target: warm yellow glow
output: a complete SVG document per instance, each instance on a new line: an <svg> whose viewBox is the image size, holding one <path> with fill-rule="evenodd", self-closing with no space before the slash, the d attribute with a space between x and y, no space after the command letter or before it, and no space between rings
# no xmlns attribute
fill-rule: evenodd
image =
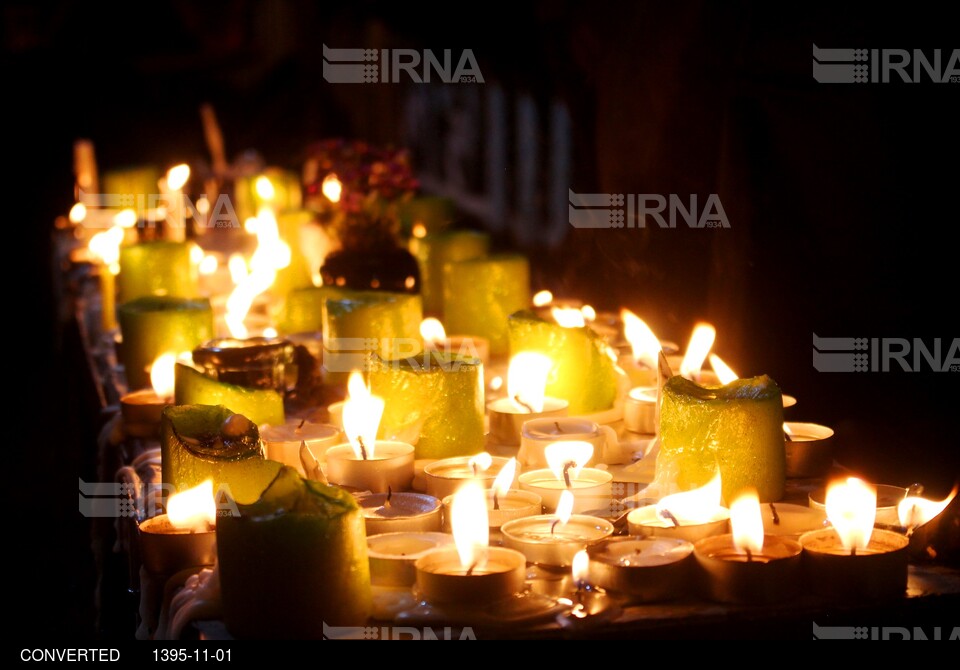
<svg viewBox="0 0 960 670"><path fill-rule="evenodd" d="M130 208L119 211L113 218L114 225L124 228L132 228L137 224L138 218L136 212Z"/></svg>
<svg viewBox="0 0 960 670"><path fill-rule="evenodd" d="M552 360L544 354L533 352L520 352L512 357L508 368L507 383L508 393L520 411L538 413L543 411L546 384L549 373L553 365Z"/></svg>
<svg viewBox="0 0 960 670"><path fill-rule="evenodd" d="M934 501L916 496L907 496L898 504L898 515L901 526L909 528L920 526L929 522L943 512L957 494L959 488L955 487L943 501Z"/></svg>
<svg viewBox="0 0 960 670"><path fill-rule="evenodd" d="M849 477L845 481L830 483L826 493L826 512L828 518L840 537L843 548L849 551L855 549L867 549L875 524L877 496L875 487L855 477Z"/></svg>
<svg viewBox="0 0 960 670"><path fill-rule="evenodd" d="M587 582L589 574L589 556L587 550L583 549L575 554L572 563L572 576L574 583L578 585Z"/></svg>
<svg viewBox="0 0 960 670"><path fill-rule="evenodd" d="M166 176L167 186L171 191L177 191L183 188L189 178L191 173L190 168L187 164L179 164L169 169Z"/></svg>
<svg viewBox="0 0 960 670"><path fill-rule="evenodd" d="M371 394L360 372L352 371L348 379L348 397L344 403L342 413L342 421L345 434L357 457L362 459L365 450L367 460L373 458L377 433L384 409L384 399Z"/></svg>
<svg viewBox="0 0 960 670"><path fill-rule="evenodd" d="M517 462L516 458L511 458L504 466L498 474L493 483L492 490L499 496L505 495L511 488L516 474L517 466Z"/></svg>
<svg viewBox="0 0 960 670"><path fill-rule="evenodd" d="M205 195L199 197L196 202L195 205L197 211L200 215L204 215L208 214L211 208L209 199Z"/></svg>
<svg viewBox="0 0 960 670"><path fill-rule="evenodd" d="M573 493L570 490L566 489L561 492L554 515L555 515L560 525L565 525L569 520L572 514L575 500Z"/></svg>
<svg viewBox="0 0 960 670"><path fill-rule="evenodd" d="M703 363L713 345L716 335L716 330L712 325L705 323L699 323L695 327L680 367L680 375L688 379L696 381L699 376Z"/></svg>
<svg viewBox="0 0 960 670"><path fill-rule="evenodd" d="M705 523L713 518L720 506L722 488L719 470L710 481L702 487L679 493L671 494L661 499L656 505L658 517L667 519L663 511L669 511L681 525L692 525Z"/></svg>
<svg viewBox="0 0 960 670"><path fill-rule="evenodd" d="M237 256L233 254L229 261L231 276L236 285L227 300L225 320L232 337L245 338L249 335L244 321L256 297L269 289L273 285L278 271L290 265L292 258L291 248L279 237L279 230L275 214L268 208L262 208L256 218L255 228L258 244L250 260L248 274L245 262L241 267L242 257L239 262L234 260Z"/></svg>
<svg viewBox="0 0 960 670"><path fill-rule="evenodd" d="M590 305L588 304L583 306L580 310L583 317L587 322L592 322L596 320L597 315L595 309Z"/></svg>
<svg viewBox="0 0 960 670"><path fill-rule="evenodd" d="M559 326L566 328L581 328L585 326L585 320L583 314L579 309L570 307L551 307L551 315Z"/></svg>
<svg viewBox="0 0 960 670"><path fill-rule="evenodd" d="M198 270L201 275L212 275L217 271L219 264L217 257L207 253L200 262Z"/></svg>
<svg viewBox="0 0 960 670"><path fill-rule="evenodd" d="M271 327L267 327L263 329L262 336L268 338L274 338L278 337L278 332L276 328Z"/></svg>
<svg viewBox="0 0 960 670"><path fill-rule="evenodd" d="M412 233L413 237L420 239L424 238L427 234L427 230L426 226L422 223L417 222L412 228Z"/></svg>
<svg viewBox="0 0 960 670"><path fill-rule="evenodd" d="M498 391L503 385L503 378L500 376L494 376L491 380L489 386L492 391Z"/></svg>
<svg viewBox="0 0 960 670"><path fill-rule="evenodd" d="M446 340L446 333L442 323L437 318L429 317L422 320L420 327L420 334L426 343L436 344Z"/></svg>
<svg viewBox="0 0 960 670"><path fill-rule="evenodd" d="M180 492L171 496L167 504L167 515L169 521L175 528L188 529L200 532L207 531L211 525L216 525L216 506L213 489L213 482L210 478L194 487Z"/></svg>
<svg viewBox="0 0 960 670"><path fill-rule="evenodd" d="M532 299L532 304L537 307L542 307L550 304L553 300L553 295L551 291L547 290L541 290L534 295Z"/></svg>
<svg viewBox="0 0 960 670"><path fill-rule="evenodd" d="M87 210L86 206L81 202L76 202L71 208L68 214L68 218L72 224L79 224L86 218Z"/></svg>
<svg viewBox="0 0 960 670"><path fill-rule="evenodd" d="M342 184L335 174L331 173L324 178L321 187L321 191L326 198L335 204L340 201L342 193Z"/></svg>
<svg viewBox="0 0 960 670"><path fill-rule="evenodd" d="M492 466L492 456L487 452L482 452L475 455L468 459L468 466L475 472L484 472Z"/></svg>
<svg viewBox="0 0 960 670"><path fill-rule="evenodd" d="M249 234L253 235L257 234L258 229L259 225L259 219L256 217L250 217L245 220L244 225L244 230Z"/></svg>
<svg viewBox="0 0 960 670"><path fill-rule="evenodd" d="M730 506L730 520L734 545L741 551L760 552L764 544L764 528L758 496L756 491L748 491L740 495Z"/></svg>
<svg viewBox="0 0 960 670"><path fill-rule="evenodd" d="M174 394L174 388L175 366L177 359L177 354L174 352L166 352L155 359L150 370L150 378L152 387L154 392L159 398L164 399L172 398Z"/></svg>
<svg viewBox="0 0 960 670"><path fill-rule="evenodd" d="M190 262L195 265L199 265L202 261L204 257L204 251L199 245L195 244L191 244L189 248Z"/></svg>
<svg viewBox="0 0 960 670"><path fill-rule="evenodd" d="M261 175L255 181L255 189L256 193L262 201L269 202L275 198L276 194L274 186L268 177Z"/></svg>
<svg viewBox="0 0 960 670"><path fill-rule="evenodd" d="M658 338L643 320L628 309L621 309L621 315L625 337L631 346L635 362L641 362L653 369L657 369L659 356L662 346Z"/></svg>
<svg viewBox="0 0 960 670"><path fill-rule="evenodd" d="M452 532L461 564L464 569L481 568L486 564L489 539L489 519L485 492L481 484L473 479L463 484L454 495L451 505L451 520Z"/></svg>
<svg viewBox="0 0 960 670"><path fill-rule="evenodd" d="M783 427L784 433L792 437L794 435L793 431L789 426L787 422L783 422Z"/></svg>
<svg viewBox="0 0 960 670"><path fill-rule="evenodd" d="M114 226L104 231L95 234L88 243L88 248L91 254L107 266L112 266L118 264L120 253L120 246L124 237L123 229L117 226Z"/></svg>
<svg viewBox="0 0 960 670"><path fill-rule="evenodd" d="M550 444L544 450L544 455L549 468L560 481L565 481L564 471L566 471L571 480L576 478L593 456L594 446L587 441L561 441Z"/></svg>
<svg viewBox="0 0 960 670"><path fill-rule="evenodd" d="M718 355L710 353L709 357L709 361L721 384L725 385L738 379L738 376Z"/></svg>
<svg viewBox="0 0 960 670"><path fill-rule="evenodd" d="M231 279L234 284L239 284L246 277L248 270L246 262L242 255L238 253L232 253L228 260L228 268L230 273Z"/></svg>

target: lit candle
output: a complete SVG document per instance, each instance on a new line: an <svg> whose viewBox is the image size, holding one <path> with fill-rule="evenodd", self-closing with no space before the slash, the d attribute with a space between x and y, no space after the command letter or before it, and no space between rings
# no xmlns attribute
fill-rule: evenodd
<svg viewBox="0 0 960 670"><path fill-rule="evenodd" d="M385 533L400 532L439 532L442 528L442 502L435 497L424 494L409 492L397 492L389 491L385 493L371 493L358 495L357 500L363 514L366 531L368 536Z"/></svg>
<svg viewBox="0 0 960 670"><path fill-rule="evenodd" d="M142 521L139 525L140 551L144 566L148 572L159 575L171 575L186 568L213 565L217 556L215 527L217 515L212 480L207 479L196 486L173 495L167 500L167 512Z"/></svg>
<svg viewBox="0 0 960 670"><path fill-rule="evenodd" d="M495 534L499 539L499 529L506 522L513 519L542 514L542 498L533 492L512 489L517 469L517 459L510 459L500 470L486 494L487 500L488 520L492 538ZM452 522L451 509L454 495L448 495L443 498L444 512L444 530L452 533Z"/></svg>
<svg viewBox="0 0 960 670"><path fill-rule="evenodd" d="M547 447L544 452L550 468L525 472L519 476L520 489L530 491L542 496L544 509L551 511L556 509L564 492L569 491L574 499L574 512L580 512L608 508L611 502L612 482L613 477L607 470L583 467L593 456L593 445L587 442L571 441L560 441Z"/></svg>
<svg viewBox="0 0 960 670"><path fill-rule="evenodd" d="M504 546L520 551L525 555L527 561L543 565L564 567L571 565L574 557L578 552L612 535L614 529L612 524L607 520L587 515L572 514L574 503L573 494L568 490L563 490L555 514L532 516L508 521L501 526L502 539Z"/></svg>
<svg viewBox="0 0 960 670"><path fill-rule="evenodd" d="M435 318L429 317L421 321L420 332L424 342L424 348L429 351L436 351L458 356L479 359L484 365L488 365L490 361L489 341L480 336L460 335L447 335L442 322Z"/></svg>
<svg viewBox="0 0 960 670"><path fill-rule="evenodd" d="M888 485L871 485L875 492L876 512L875 523L891 526L899 525L898 507L908 494L908 490L903 487ZM829 487L819 487L808 494L808 502L810 507L827 515L826 498Z"/></svg>
<svg viewBox="0 0 960 670"><path fill-rule="evenodd" d="M633 386L638 387L656 389L658 384L658 358L663 346L650 328L643 320L628 309L621 309L621 316L625 339L630 343L632 353L628 355L621 355L618 360L618 364L627 374Z"/></svg>
<svg viewBox="0 0 960 670"><path fill-rule="evenodd" d="M151 388L132 392L121 396L121 412L124 430L127 435L135 437L158 437L162 413L164 408L173 403L174 389L174 368L176 361L176 353L167 352L158 357L151 366L150 372Z"/></svg>
<svg viewBox="0 0 960 670"><path fill-rule="evenodd" d="M455 548L440 548L429 552L416 561L416 592L420 598L432 604L444 604L450 606L469 606L484 605L509 598L522 591L525 580L526 560L523 554L513 549L489 546L489 528L485 495L480 483L470 482L457 492L451 510Z"/></svg>
<svg viewBox="0 0 960 670"><path fill-rule="evenodd" d="M567 401L556 398L545 397L546 381L552 367L552 361L544 354L532 352L519 352L511 358L507 381L508 395L489 403L488 409L490 436L500 445L515 446L520 444L523 424L528 420L545 417L565 417L569 406Z"/></svg>
<svg viewBox="0 0 960 670"><path fill-rule="evenodd" d="M834 431L829 427L813 423L797 422L785 422L783 427L786 437L785 447L786 457L786 477L793 478L821 477L826 474L833 462L833 441Z"/></svg>
<svg viewBox="0 0 960 670"><path fill-rule="evenodd" d="M342 421L348 443L329 448L326 453L328 478L331 483L363 491L367 490L377 493L385 493L390 490L403 491L410 488L414 474L414 447L407 443L375 439L384 409L384 400L370 393L359 372L354 371L348 380L349 398L344 402Z"/></svg>
<svg viewBox="0 0 960 670"><path fill-rule="evenodd" d="M708 358L713 369L713 375L707 375L704 379L710 380L708 383L719 385L726 385L740 378L718 355L711 353ZM791 407L797 403L796 398L787 394L782 394L783 405L784 409ZM701 375L706 374L701 370Z"/></svg>
<svg viewBox="0 0 960 670"><path fill-rule="evenodd" d="M474 480L480 482L484 488L490 488L495 479L505 466L512 460L504 457L492 457L487 451L471 456L465 456L439 460L428 464L424 468L424 475L427 493L441 499L453 494L465 481Z"/></svg>
<svg viewBox="0 0 960 670"><path fill-rule="evenodd" d="M638 508L629 512L627 518L630 534L643 537L665 537L685 540L694 542L703 538L726 533L729 527L729 510L720 505L721 495L721 476L717 472L712 480L702 487L688 491L667 495L654 505Z"/></svg>
<svg viewBox="0 0 960 670"><path fill-rule="evenodd" d="M759 502L756 493L743 494L732 503L730 513L732 533L702 539L696 543L694 553L701 571L704 575L707 594L714 601L736 603L766 603L781 602L798 595L802 585L801 545L797 542L780 536L765 535Z"/></svg>
<svg viewBox="0 0 960 670"><path fill-rule="evenodd" d="M852 476L842 482L835 482L828 486L826 497L826 513L833 527L803 534L800 538L809 583L815 592L827 598L848 600L879 601L903 597L906 591L908 570L909 538L897 533L873 528L877 514L877 489Z"/></svg>
<svg viewBox="0 0 960 670"><path fill-rule="evenodd" d="M92 236L87 245L91 256L99 261L98 274L100 286L101 302L101 326L104 331L110 331L116 328L116 282L115 277L119 272L120 245L124 238L124 231L121 226L114 224L108 230L99 232Z"/></svg>
<svg viewBox="0 0 960 670"><path fill-rule="evenodd" d="M610 426L598 424L586 418L570 417L532 419L525 421L521 433L521 444L517 459L523 466L531 468L542 468L548 466L545 451L548 446L559 441L577 441L588 442L594 446L593 456L584 466L589 466L599 463L613 464L630 462L632 454L622 450L615 430Z"/></svg>
<svg viewBox="0 0 960 670"><path fill-rule="evenodd" d="M641 602L650 602L680 598L689 592L693 576L692 563L693 545L686 540L670 538L615 537L602 541L587 548L590 580L597 585L608 590L630 596L631 600Z"/></svg>
<svg viewBox="0 0 960 670"><path fill-rule="evenodd" d="M316 459L323 463L327 449L342 442L339 428L325 424L308 422L304 420L294 420L281 425L265 425L261 427L261 435L265 443L267 458L295 467L301 474L305 474L301 459L301 448L304 443Z"/></svg>
<svg viewBox="0 0 960 670"><path fill-rule="evenodd" d="M187 242L153 241L122 247L120 251L118 285L120 301L126 302L147 296L164 296L184 298L195 298L200 295L198 266L191 258L191 249L196 246Z"/></svg>
<svg viewBox="0 0 960 670"><path fill-rule="evenodd" d="M429 551L441 547L452 545L453 539L450 534L437 532L388 532L369 536L367 540L371 579L372 584L381 586L398 587L410 587L415 583L416 577L415 562Z"/></svg>
<svg viewBox="0 0 960 670"><path fill-rule="evenodd" d="M186 205L183 193L183 188L189 180L191 173L190 167L186 164L179 164L170 168L163 178L159 180L160 191L163 197L167 215L164 233L165 238L170 241L183 242L186 238Z"/></svg>

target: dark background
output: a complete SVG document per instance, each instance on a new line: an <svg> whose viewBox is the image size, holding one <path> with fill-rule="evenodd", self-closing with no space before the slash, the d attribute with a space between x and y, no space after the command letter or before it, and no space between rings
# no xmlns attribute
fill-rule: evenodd
<svg viewBox="0 0 960 670"><path fill-rule="evenodd" d="M15 550L29 568L32 593L24 620L28 632L88 637L97 634L90 589L93 578L86 526L75 508L74 482L93 473L96 418L63 350L63 329L52 292L51 235L54 220L72 205L71 143L80 136L94 140L100 170L133 163L172 164L206 154L197 109L202 101L215 103L231 158L246 147L260 149L269 163L299 169L308 142L337 135L388 143L400 140L396 90L387 87L331 86L321 78L321 45L472 49L487 80L545 101L560 97L572 110L575 192L719 194L732 228L725 230L574 230L555 248L528 247L537 286L584 298L600 308L630 307L646 318L659 335L684 343L695 320L711 320L720 332L716 349L741 375L768 373L800 401L787 418L829 424L837 430L840 462L875 482L903 485L921 481L932 495L945 495L959 475L957 423L958 372L820 373L811 366L811 336L942 338L945 348L956 337L960 83L819 84L811 78L811 46L940 50L958 49L956 15L931 2L888 10L876 5L788 4L773 11L765 3L527 2L493 5L288 2L143 2L105 9L81 2L6 3L3 10L3 53L6 180L15 187L7 201L7 280L17 331L10 375L17 398L8 436L15 459L6 479L9 502L23 528ZM49 616L49 603L69 603L63 616ZM513 244L509 231L497 239L503 247Z"/></svg>

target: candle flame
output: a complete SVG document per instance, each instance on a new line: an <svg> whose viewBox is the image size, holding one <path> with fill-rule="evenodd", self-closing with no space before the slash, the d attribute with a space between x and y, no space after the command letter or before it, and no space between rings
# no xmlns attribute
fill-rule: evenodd
<svg viewBox="0 0 960 670"><path fill-rule="evenodd" d="M836 530L844 548L849 551L856 549L867 549L872 534L876 515L877 494L874 487L855 477L850 477L842 482L834 482L828 487L825 500L827 517Z"/></svg>
<svg viewBox="0 0 960 670"><path fill-rule="evenodd" d="M572 479L576 478L593 456L594 447L590 442L572 440L555 442L547 446L544 450L544 455L549 468L560 481L564 481L564 469Z"/></svg>
<svg viewBox="0 0 960 670"><path fill-rule="evenodd" d="M511 458L504 466L498 474L493 483L492 490L499 496L505 495L511 488L516 474L517 466L517 462L516 458Z"/></svg>
<svg viewBox="0 0 960 670"><path fill-rule="evenodd" d="M256 219L255 233L257 237L258 245L250 260L248 273L245 263L234 261L235 255L230 257L229 266L231 275L236 285L227 300L225 320L232 336L243 339L249 335L244 321L256 297L270 289L276 279L278 271L290 265L292 259L291 248L279 237L279 229L275 215L269 208L261 208Z"/></svg>
<svg viewBox="0 0 960 670"><path fill-rule="evenodd" d="M198 268L199 274L207 276L214 274L217 271L219 264L217 257L211 254L206 254L200 262Z"/></svg>
<svg viewBox="0 0 960 670"><path fill-rule="evenodd" d="M942 513L958 493L958 488L955 486L948 496L941 501L934 501L916 496L907 496L898 504L898 515L901 526L911 528L923 525L932 520Z"/></svg>
<svg viewBox="0 0 960 670"><path fill-rule="evenodd" d="M246 262L242 255L238 253L232 253L228 260L228 268L232 282L236 285L243 281L247 274L248 270Z"/></svg>
<svg viewBox="0 0 960 670"><path fill-rule="evenodd" d="M759 500L756 491L748 491L739 496L730 506L730 521L732 529L733 542L737 549L742 551L759 552L763 549L764 541L764 530Z"/></svg>
<svg viewBox="0 0 960 670"><path fill-rule="evenodd" d="M454 541L463 569L483 567L486 562L489 539L489 522L486 495L482 486L474 479L463 484L454 495L451 505L451 524Z"/></svg>
<svg viewBox="0 0 960 670"><path fill-rule="evenodd" d="M709 361L721 384L726 385L739 378L737 374L718 356L712 353L709 356Z"/></svg>
<svg viewBox="0 0 960 670"><path fill-rule="evenodd" d="M585 549L581 549L574 556L572 563L572 577L575 584L580 585L587 582L589 574L589 557L588 553Z"/></svg>
<svg viewBox="0 0 960 670"><path fill-rule="evenodd" d="M342 193L342 184L335 174L331 173L325 177L321 185L321 191L326 198L335 204L340 201Z"/></svg>
<svg viewBox="0 0 960 670"><path fill-rule="evenodd" d="M659 356L662 346L658 338L644 321L630 310L622 309L621 314L624 330L624 335L631 346L635 361L643 363L653 369L657 369Z"/></svg>
<svg viewBox="0 0 960 670"><path fill-rule="evenodd" d="M192 242L189 246L189 255L191 264L199 266L202 261L204 257L204 250L198 245Z"/></svg>
<svg viewBox="0 0 960 670"><path fill-rule="evenodd" d="M446 333L442 323L437 318L429 317L422 320L420 327L420 332L421 336L427 343L434 344L440 343L446 339Z"/></svg>
<svg viewBox="0 0 960 670"><path fill-rule="evenodd" d="M128 208L120 211L114 215L113 220L114 225L123 228L132 228L137 224L138 218L135 210Z"/></svg>
<svg viewBox="0 0 960 670"><path fill-rule="evenodd" d="M553 365L552 360L544 354L526 351L518 353L512 357L508 368L507 383L508 393L511 399L519 400L518 407L523 410L538 413L543 411L546 385L548 376ZM525 404L529 409L523 408Z"/></svg>
<svg viewBox="0 0 960 670"><path fill-rule="evenodd" d="M590 305L588 304L581 307L581 313L584 319L588 322L592 322L596 320L597 316L596 310Z"/></svg>
<svg viewBox="0 0 960 670"><path fill-rule="evenodd" d="M262 336L266 338L274 338L278 337L278 332L276 328L271 327L267 327L263 329Z"/></svg>
<svg viewBox="0 0 960 670"><path fill-rule="evenodd" d="M106 230L95 234L88 243L88 248L91 254L107 266L113 274L117 274L119 268L120 246L124 237L123 229L118 226L114 226ZM116 267L117 272L113 272Z"/></svg>
<svg viewBox="0 0 960 670"><path fill-rule="evenodd" d="M382 398L372 395L365 383L362 374L357 371L352 371L348 379L348 397L343 404L342 417L343 428L357 458L362 458L365 449L367 459L373 459L377 433L384 409L385 404ZM361 450L361 439L364 444Z"/></svg>
<svg viewBox="0 0 960 670"><path fill-rule="evenodd" d="M216 523L216 505L213 490L213 482L210 478L196 486L172 495L167 504L167 514L169 522L176 528L192 530L198 532L203 532Z"/></svg>
<svg viewBox="0 0 960 670"><path fill-rule="evenodd" d="M556 323L562 327L567 328L581 328L585 326L585 321L584 316L579 308L565 307L551 307L551 314Z"/></svg>
<svg viewBox="0 0 960 670"><path fill-rule="evenodd" d="M572 514L575 498L572 492L565 488L561 493L555 512L555 516L560 526L568 523Z"/></svg>
<svg viewBox="0 0 960 670"><path fill-rule="evenodd" d="M532 299L532 304L536 307L542 307L550 304L553 300L553 295L551 291L547 290L541 290L534 295Z"/></svg>
<svg viewBox="0 0 960 670"><path fill-rule="evenodd" d="M175 375L175 367L178 356L176 352L166 352L157 357L153 363L150 370L150 377L152 388L157 397L163 399L168 399L174 397Z"/></svg>
<svg viewBox="0 0 960 670"><path fill-rule="evenodd" d="M490 468L492 464L492 456L487 452L482 452L475 455L468 459L468 467L477 472L484 472Z"/></svg>
<svg viewBox="0 0 960 670"><path fill-rule="evenodd" d="M68 218L72 224L81 224L86 217L87 209L83 202L76 202L71 208L68 214Z"/></svg>
<svg viewBox="0 0 960 670"><path fill-rule="evenodd" d="M694 525L704 523L712 519L720 505L722 489L719 470L708 483L701 487L687 491L668 495L661 499L656 505L657 516L665 519L664 511L670 512L681 525Z"/></svg>
<svg viewBox="0 0 960 670"><path fill-rule="evenodd" d="M680 367L680 375L696 382L704 361L713 345L716 335L716 330L712 325L705 323L699 323L695 327Z"/></svg>
<svg viewBox="0 0 960 670"><path fill-rule="evenodd" d="M490 382L489 386L492 391L498 391L502 387L503 383L503 378L499 375L493 377Z"/></svg>
<svg viewBox="0 0 960 670"><path fill-rule="evenodd" d="M257 194L263 201L270 202L275 198L276 194L275 188L270 179L264 175L260 175L255 181L255 190Z"/></svg>
<svg viewBox="0 0 960 670"><path fill-rule="evenodd" d="M422 223L418 222L413 225L412 230L412 236L416 238L420 239L424 238L427 234L427 227Z"/></svg>
<svg viewBox="0 0 960 670"><path fill-rule="evenodd" d="M177 191L182 189L189 179L191 172L189 165L185 164L179 164L168 169L166 176L167 186L171 191Z"/></svg>

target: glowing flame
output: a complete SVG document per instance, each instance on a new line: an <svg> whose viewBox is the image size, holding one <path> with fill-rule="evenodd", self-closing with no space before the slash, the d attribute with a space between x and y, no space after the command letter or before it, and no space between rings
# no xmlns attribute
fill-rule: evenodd
<svg viewBox="0 0 960 670"><path fill-rule="evenodd" d="M270 288L275 281L277 272L290 264L292 257L290 247L280 237L276 217L269 208L261 208L256 219L257 223L255 227L258 245L249 263L250 269L248 274L245 262L235 261L236 255L231 256L229 263L231 275L236 285L227 300L225 320L232 337L244 339L249 335L244 321L256 297Z"/></svg>
<svg viewBox="0 0 960 670"><path fill-rule="evenodd" d="M719 356L711 353L709 356L709 361L721 384L725 385L740 378Z"/></svg>
<svg viewBox="0 0 960 670"><path fill-rule="evenodd" d="M516 474L517 466L517 462L516 458L511 458L504 466L498 474L493 483L492 490L499 496L505 495L511 488Z"/></svg>
<svg viewBox="0 0 960 670"><path fill-rule="evenodd" d="M547 290L541 290L534 295L532 299L532 304L537 307L542 307L550 304L553 300L553 295L551 291Z"/></svg>
<svg viewBox="0 0 960 670"><path fill-rule="evenodd" d="M625 337L631 345L635 362L642 362L652 369L657 369L659 356L662 346L655 334L643 320L628 309L621 309L621 317L623 324Z"/></svg>
<svg viewBox="0 0 960 670"><path fill-rule="evenodd" d="M72 224L79 224L86 218L87 212L86 206L81 202L76 202L71 208L68 214L68 218Z"/></svg>
<svg viewBox="0 0 960 670"><path fill-rule="evenodd" d="M588 304L581 307L581 313L584 319L588 322L592 322L596 320L597 316L596 310L590 305Z"/></svg>
<svg viewBox="0 0 960 670"><path fill-rule="evenodd" d="M827 517L838 533L845 550L866 549L869 543L875 522L877 497L875 488L855 477L849 477L843 482L834 482L828 487L825 500Z"/></svg>
<svg viewBox="0 0 960 670"><path fill-rule="evenodd" d="M340 201L342 193L342 184L335 174L331 173L324 178L321 187L321 191L326 198L335 204Z"/></svg>
<svg viewBox="0 0 960 670"><path fill-rule="evenodd" d="M261 174L255 181L255 189L256 193L262 201L269 202L275 198L276 194L275 188L269 178Z"/></svg>
<svg viewBox="0 0 960 670"><path fill-rule="evenodd" d="M213 483L212 479L208 479L194 487L172 495L167 504L167 516L169 521L175 528L188 529L198 532L204 532L216 523L216 506L213 489Z"/></svg>
<svg viewBox="0 0 960 670"><path fill-rule="evenodd" d="M412 233L413 237L420 239L424 238L427 234L427 230L426 226L422 223L417 222L412 228Z"/></svg>
<svg viewBox="0 0 960 670"><path fill-rule="evenodd" d="M589 574L589 556L587 550L583 549L575 554L572 563L572 577L575 584L579 585L587 582Z"/></svg>
<svg viewBox="0 0 960 670"><path fill-rule="evenodd" d="M445 330L441 322L437 319L432 317L427 317L421 322L420 329L420 333L425 342L435 344L443 341L447 339Z"/></svg>
<svg viewBox="0 0 960 670"><path fill-rule="evenodd" d="M693 525L705 523L712 519L720 506L722 486L719 470L710 481L702 487L679 493L672 494L664 497L656 505L657 516L662 519L669 518L663 512L669 512L682 525Z"/></svg>
<svg viewBox="0 0 960 670"><path fill-rule="evenodd" d="M205 195L198 198L195 204L196 209L199 214L204 215L209 214L211 207L209 199Z"/></svg>
<svg viewBox="0 0 960 670"><path fill-rule="evenodd" d="M107 266L112 274L118 274L119 268L120 246L124 237L123 229L117 226L113 226L107 230L99 232L92 237L88 243L88 248L91 254Z"/></svg>
<svg viewBox="0 0 960 670"><path fill-rule="evenodd" d="M240 253L233 253L228 260L228 267L233 284L239 284L246 276L248 272L246 261Z"/></svg>
<svg viewBox="0 0 960 670"><path fill-rule="evenodd" d="M730 505L730 520L734 544L739 551L760 552L764 544L764 528L758 496L756 491L745 492Z"/></svg>
<svg viewBox="0 0 960 670"><path fill-rule="evenodd" d="M509 395L521 410L537 413L543 412L546 382L553 364L552 360L544 354L533 352L520 352L512 357L508 368L507 385Z"/></svg>
<svg viewBox="0 0 960 670"><path fill-rule="evenodd" d="M551 312L552 316L558 325L565 328L581 328L585 326L585 320L583 314L579 309L570 307L552 307Z"/></svg>
<svg viewBox="0 0 960 670"><path fill-rule="evenodd" d="M190 244L189 250L190 262L195 265L199 265L202 261L204 257L204 250L200 246L195 244Z"/></svg>
<svg viewBox="0 0 960 670"><path fill-rule="evenodd" d="M487 452L482 452L471 457L468 461L468 467L469 467L476 472L483 472L490 468L492 464L492 456Z"/></svg>
<svg viewBox="0 0 960 670"><path fill-rule="evenodd" d="M173 352L168 352L159 356L153 363L150 370L150 378L152 387L157 397L164 399L172 398L174 394L175 366L177 359L177 354Z"/></svg>
<svg viewBox="0 0 960 670"><path fill-rule="evenodd" d="M217 257L213 255L207 254L202 259L199 264L198 270L201 275L212 275L217 271L219 264Z"/></svg>
<svg viewBox="0 0 960 670"><path fill-rule="evenodd" d="M167 187L173 191L177 191L183 188L190 176L191 172L190 167L186 164L179 164L169 169L166 175Z"/></svg>
<svg viewBox="0 0 960 670"><path fill-rule="evenodd" d="M794 434L793 430L790 427L787 422L783 422L783 429L784 433L792 437Z"/></svg>
<svg viewBox="0 0 960 670"><path fill-rule="evenodd" d="M569 522L573 510L575 499L573 494L570 490L566 489L561 492L554 515L555 515L560 525L564 525Z"/></svg>
<svg viewBox="0 0 960 670"><path fill-rule="evenodd" d="M701 323L695 326L685 354L680 367L680 375L696 382L704 361L713 345L716 335L716 330L711 324Z"/></svg>
<svg viewBox="0 0 960 670"><path fill-rule="evenodd" d="M544 450L544 455L549 468L560 481L565 481L564 473L565 469L571 480L576 478L584 466L589 462L593 455L594 448L591 443L583 441L560 441L548 445Z"/></svg>
<svg viewBox="0 0 960 670"><path fill-rule="evenodd" d="M491 380L489 386L492 391L498 391L503 385L503 378L500 376L494 376Z"/></svg>
<svg viewBox="0 0 960 670"><path fill-rule="evenodd" d="M479 482L472 480L462 485L455 494L451 506L451 524L454 541L463 569L482 568L486 564L489 539L489 522L485 490Z"/></svg>
<svg viewBox="0 0 960 670"><path fill-rule="evenodd" d="M943 501L933 501L917 496L907 496L898 504L898 514L900 525L909 528L920 526L927 523L942 513L958 493L958 488L954 487L950 494Z"/></svg>
<svg viewBox="0 0 960 670"><path fill-rule="evenodd" d="M113 220L114 225L123 228L132 228L137 224L138 218L136 212L132 209L128 208L120 211L114 215Z"/></svg>
<svg viewBox="0 0 960 670"><path fill-rule="evenodd" d="M372 395L366 385L360 372L352 371L348 380L348 390L349 396L343 404L342 419L344 431L357 457L362 459L365 450L367 460L373 458L377 433L384 409L384 400L377 396Z"/></svg>

